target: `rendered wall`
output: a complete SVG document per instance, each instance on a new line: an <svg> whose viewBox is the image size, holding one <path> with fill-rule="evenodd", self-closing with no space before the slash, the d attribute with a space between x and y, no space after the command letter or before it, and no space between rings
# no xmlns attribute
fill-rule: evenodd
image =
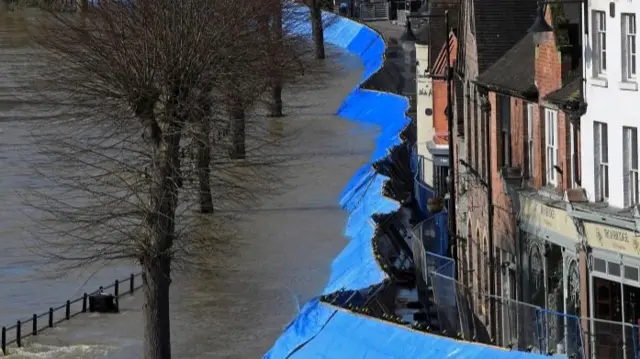
<svg viewBox="0 0 640 359"><path fill-rule="evenodd" d="M534 358L543 356L508 351L497 348L462 342L414 331L408 328L352 313L322 302L317 298L307 303L297 317L293 320L263 359L308 358L340 359L441 358L461 358L470 359L492 357L497 359L523 357ZM376 213L390 213L399 210L399 203L382 196L382 186L387 178L376 173L370 163L387 155L389 149L400 143L399 133L411 121L404 115L409 106L406 98L392 94L361 89L359 84L346 98L337 114L349 120L379 125L380 130L375 149L370 162L357 171L342 193L340 204L350 214L344 233L350 242L333 262L329 282L322 294L327 294L342 290L359 290L381 282L387 277L373 255L372 240L374 233L374 226L371 216ZM360 84L381 68L386 44L380 35L366 26L344 18L340 19L325 31L325 41L348 51L361 58L365 69ZM310 26L301 26L296 30L304 34L310 33Z"/></svg>

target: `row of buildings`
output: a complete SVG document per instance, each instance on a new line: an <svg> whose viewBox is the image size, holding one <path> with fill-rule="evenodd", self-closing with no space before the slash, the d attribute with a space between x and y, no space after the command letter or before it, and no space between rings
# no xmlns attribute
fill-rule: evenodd
<svg viewBox="0 0 640 359"><path fill-rule="evenodd" d="M521 345L530 330L543 330L548 337L547 351L598 358L638 358L640 353L640 172L638 156L638 129L640 121L634 107L639 100L636 49L636 13L640 13L638 0L543 1L523 0L431 0L407 27L402 39L404 48L414 48L416 70L416 98L418 181L436 197L455 199L455 234L450 236L448 253L456 262L456 282L466 290L466 304L472 311L475 325L482 324L494 342L504 346ZM447 96L447 68L451 68L451 96ZM443 27L442 18L447 10L451 27ZM453 109L450 120L446 115L448 105ZM531 320L544 328L528 326ZM453 192L448 184L454 179Z"/></svg>

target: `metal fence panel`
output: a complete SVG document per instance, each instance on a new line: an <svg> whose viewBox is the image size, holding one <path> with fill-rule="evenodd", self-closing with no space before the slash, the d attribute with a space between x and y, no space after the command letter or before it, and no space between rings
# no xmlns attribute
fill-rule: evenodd
<svg viewBox="0 0 640 359"><path fill-rule="evenodd" d="M389 6L387 2L379 2L375 3L364 3L360 4L359 9L359 14L361 21L366 21L389 20Z"/></svg>
<svg viewBox="0 0 640 359"><path fill-rule="evenodd" d="M579 317L563 313L559 313L526 303L504 297L491 295L487 293L474 291L471 287L466 286L443 273L452 273L448 266L456 266L448 263L444 266L433 271L432 276L435 303L441 322L447 330L455 330L456 335L468 340L487 343L494 342L499 345L519 350L547 354L559 354L566 355L574 359L585 358L583 338L582 323ZM488 323L478 315L483 311L477 308L488 305L496 309L496 332L499 337L492 340L489 336ZM600 356L596 355L597 358L617 358L617 356ZM478 302L474 308L473 298L478 298Z"/></svg>

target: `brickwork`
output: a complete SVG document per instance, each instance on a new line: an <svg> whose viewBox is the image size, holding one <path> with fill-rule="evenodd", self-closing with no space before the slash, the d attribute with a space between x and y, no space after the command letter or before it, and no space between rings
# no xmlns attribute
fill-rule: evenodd
<svg viewBox="0 0 640 359"><path fill-rule="evenodd" d="M563 65L561 53L557 49L557 45L553 33L546 33L544 41L541 41L536 50L535 73L536 82L539 93L539 98L543 99L548 94L562 87L563 66L566 70L566 61ZM559 178L556 188L558 193L562 193L564 189L571 187L572 176L571 169L570 127L569 120L563 111L558 111L557 127L558 165L562 171L562 175L558 174ZM547 158L545 132L546 134L544 108L540 106L546 106L545 101L540 101L534 112L534 142L536 155L540 160L534 162L535 171L532 185L538 189L546 185L547 172L546 165ZM547 22L551 24L551 13L549 9L545 15Z"/></svg>
<svg viewBox="0 0 640 359"><path fill-rule="evenodd" d="M459 194L467 205L465 217L457 226L467 234L467 243L459 251L459 257L464 261L459 264L459 270L467 273L461 276L469 284L484 291L488 291L489 249L486 239L489 225L493 226L494 240L494 268L499 268L501 259L505 252L509 255L516 255L517 226L516 221L517 214L510 199L500 163L501 153L500 143L501 129L499 122L499 101L509 100L511 112L510 134L511 154L511 167L519 168L532 179L530 185L538 189L547 185L545 127L544 108L555 108L544 101L535 104L533 114L533 150L534 166L532 174L528 174L528 148L527 101L516 97L504 97L494 92L489 92L487 96L490 106L488 135L491 143L490 164L491 182L493 190L493 223L488 223L487 189L478 178L463 169L460 172L460 187ZM465 61L463 85L465 90L464 107L465 126L466 158L459 158L470 163L478 172L480 160L485 154L484 137L478 135L478 128L483 121L474 121L472 99L478 95L471 83L478 75L478 70L475 41L466 24L464 31ZM535 78L540 100L548 94L561 88L562 84L563 63L561 53L557 50L554 33L548 33L545 40L537 46L535 62ZM557 122L558 165L563 175L558 174L558 183L557 188L559 192L571 185L571 144L569 120L562 111L558 111ZM486 305L477 300L474 307L481 318L488 322L488 317ZM496 271L496 284L494 293L501 293L500 274ZM550 14L548 10L546 22L551 23ZM478 119L482 118L480 111L477 107Z"/></svg>

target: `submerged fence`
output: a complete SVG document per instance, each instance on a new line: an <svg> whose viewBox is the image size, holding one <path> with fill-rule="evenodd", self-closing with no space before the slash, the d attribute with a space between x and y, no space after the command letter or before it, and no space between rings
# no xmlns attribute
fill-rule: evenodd
<svg viewBox="0 0 640 359"><path fill-rule="evenodd" d="M63 304L57 307L50 307L48 311L38 314L34 314L29 318L22 320L18 320L14 325L7 327L3 326L1 330L0 348L3 355L7 355L7 348L14 344L18 347L23 346L23 340L29 337L36 336L40 333L60 323L68 320L82 313L86 313L88 310L89 297L102 291L112 291L117 307L119 298L126 294L132 294L143 285L137 283L136 279L140 277L140 273L136 274L132 274L126 278L116 280L111 284L107 286L101 286L96 291L89 293L84 293L81 297L67 301Z"/></svg>

